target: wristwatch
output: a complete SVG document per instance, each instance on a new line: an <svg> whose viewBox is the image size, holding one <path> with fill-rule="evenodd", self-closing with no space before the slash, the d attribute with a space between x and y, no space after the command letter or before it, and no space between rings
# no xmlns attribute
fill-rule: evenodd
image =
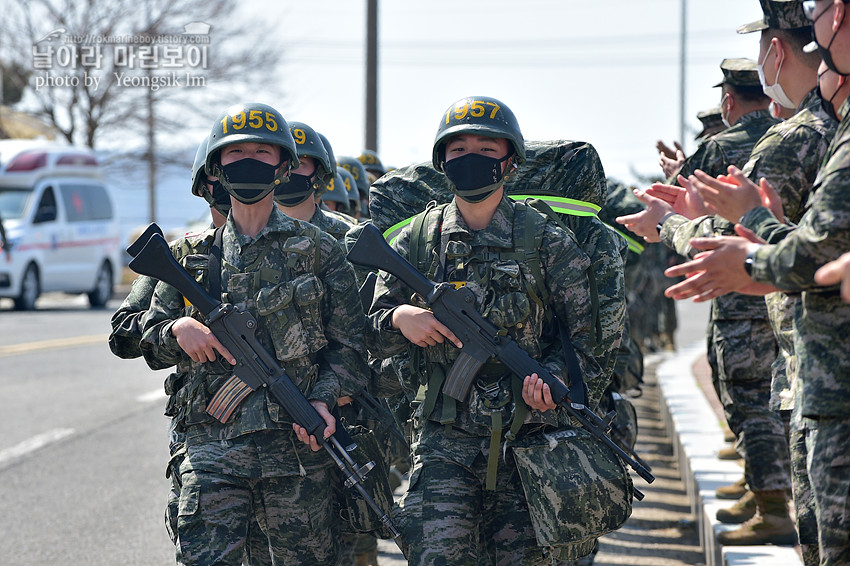
<svg viewBox="0 0 850 566"><path fill-rule="evenodd" d="M758 248L754 246L751 251L748 253L744 262L744 268L746 272L749 276L752 276L752 270L756 252Z"/></svg>

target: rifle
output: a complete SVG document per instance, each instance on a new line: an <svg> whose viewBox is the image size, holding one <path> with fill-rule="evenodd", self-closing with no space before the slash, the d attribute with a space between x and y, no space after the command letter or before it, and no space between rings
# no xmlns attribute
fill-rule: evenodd
<svg viewBox="0 0 850 566"><path fill-rule="evenodd" d="M367 224L347 255L348 260L359 265L380 269L395 276L423 298L437 320L450 329L464 345L461 352L445 379L442 389L443 393L459 401L465 401L473 379L482 365L489 359L496 358L518 376L538 375L550 388L553 401L564 409L586 429L611 449L639 475L650 484L655 479L651 472L633 459L606 435L616 414L612 411L603 420L583 404L570 402L569 388L507 336L500 336L496 327L476 311L474 294L466 287L456 288L450 283L434 284L387 244L380 232L374 225ZM635 489L635 496L639 501L644 496Z"/></svg>
<svg viewBox="0 0 850 566"><path fill-rule="evenodd" d="M174 287L205 316L205 323L216 337L238 361L233 368L234 375L222 388L241 390L240 394L224 397L225 406L222 410L230 414L244 397L253 390L265 387L296 423L306 429L327 452L343 474L345 487L354 487L365 502L379 517L382 524L401 548L400 533L362 485L368 471L374 467L374 461L360 467L347 453L356 447L341 422L337 422L337 431L326 440L321 433L327 424L278 363L277 359L264 348L255 335L258 325L257 320L249 313L215 299L176 261L162 235L154 233L137 253L129 265L135 272L158 279Z"/></svg>

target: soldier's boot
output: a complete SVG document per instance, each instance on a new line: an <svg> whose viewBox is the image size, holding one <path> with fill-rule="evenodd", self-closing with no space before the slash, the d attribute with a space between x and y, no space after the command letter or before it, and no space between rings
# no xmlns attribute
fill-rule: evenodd
<svg viewBox="0 0 850 566"><path fill-rule="evenodd" d="M354 563L355 566L378 566L377 548L368 551L355 554L355 558Z"/></svg>
<svg viewBox="0 0 850 566"><path fill-rule="evenodd" d="M718 459L723 460L737 460L741 459L740 453L739 455L734 446L729 446L723 448L719 450L717 455Z"/></svg>
<svg viewBox="0 0 850 566"><path fill-rule="evenodd" d="M746 479L742 476L740 479L732 484L719 487L716 491L716 496L718 499L731 500L736 500L741 498L748 490L746 486Z"/></svg>
<svg viewBox="0 0 850 566"><path fill-rule="evenodd" d="M718 510L716 514L717 520L723 523L730 524L741 524L752 518L756 513L756 499L755 494L751 491L747 490L745 494L734 504L728 508Z"/></svg>
<svg viewBox="0 0 850 566"><path fill-rule="evenodd" d="M734 433L730 430L725 428L724 433L724 442L731 443L735 441L736 437Z"/></svg>
<svg viewBox="0 0 850 566"><path fill-rule="evenodd" d="M794 523L789 514L785 490L771 490L769 491L754 491L756 503L756 514L735 530L719 533L717 539L720 544L733 546L771 544L780 545L796 545L798 539Z"/></svg>

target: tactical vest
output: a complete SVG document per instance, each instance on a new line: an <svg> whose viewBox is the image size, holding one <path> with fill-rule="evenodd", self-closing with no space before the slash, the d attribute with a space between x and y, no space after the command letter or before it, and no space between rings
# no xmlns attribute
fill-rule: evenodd
<svg viewBox="0 0 850 566"><path fill-rule="evenodd" d="M514 204L511 248L473 247L458 234L445 234L441 229L445 205L431 203L425 211L412 219L410 229L409 262L434 282L449 281L457 287L468 286L476 296L478 310L505 335L510 336L533 357L539 358L557 337L553 330L553 320L539 252L547 218L523 203ZM441 388L449 369L461 351L446 342L426 349L409 347L411 377L418 379L418 393L414 402L420 419L436 421L447 426L457 425L476 435L490 434L490 458L488 464L487 488L493 489L502 434L507 429L507 440L514 439L527 418L528 408L522 398L522 377L514 375L498 361L490 361L480 369L467 402L468 410L460 423L456 400L441 394ZM546 424L562 426L555 412L546 412ZM535 330L528 333L528 324Z"/></svg>
<svg viewBox="0 0 850 566"><path fill-rule="evenodd" d="M298 223L299 229L287 238L278 249L273 251L275 238L266 238L260 251L252 263L240 269L221 258L222 286L221 300L247 309L260 322L257 334L259 340L277 359L302 392L308 394L319 376L315 356L327 343L322 323L321 300L325 292L323 284L316 275L320 251L321 230L307 223ZM220 433L227 437L268 428L290 428L291 422L288 415L278 403L264 391L257 391L246 397L233 417L225 425L217 424L207 411L208 403L232 374L227 363L218 361L201 365L194 364L185 391L186 405L181 420L181 427L202 424L225 428ZM212 236L198 241L183 240L180 245L177 259L206 290L210 288L210 254L213 243ZM188 304L186 314L202 320L202 315L192 306ZM280 257L265 261L271 252Z"/></svg>

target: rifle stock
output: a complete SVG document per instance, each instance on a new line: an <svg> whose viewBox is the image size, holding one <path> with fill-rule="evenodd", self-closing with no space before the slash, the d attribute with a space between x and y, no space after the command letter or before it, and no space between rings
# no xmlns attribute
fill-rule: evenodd
<svg viewBox="0 0 850 566"><path fill-rule="evenodd" d="M361 467L353 461L348 453L355 446L341 422L337 422L337 431L326 440L321 433L326 426L324 420L281 367L276 358L265 349L256 338L257 321L251 314L216 300L176 261L161 234L153 234L130 263L130 267L138 273L158 279L174 287L206 317L206 324L217 338L238 362L233 368L234 375L253 391L265 386L296 423L306 429L328 453L342 473L346 487L354 487L378 517L400 547L400 534L388 517L378 506L362 485L366 473L375 465L372 461Z"/></svg>

